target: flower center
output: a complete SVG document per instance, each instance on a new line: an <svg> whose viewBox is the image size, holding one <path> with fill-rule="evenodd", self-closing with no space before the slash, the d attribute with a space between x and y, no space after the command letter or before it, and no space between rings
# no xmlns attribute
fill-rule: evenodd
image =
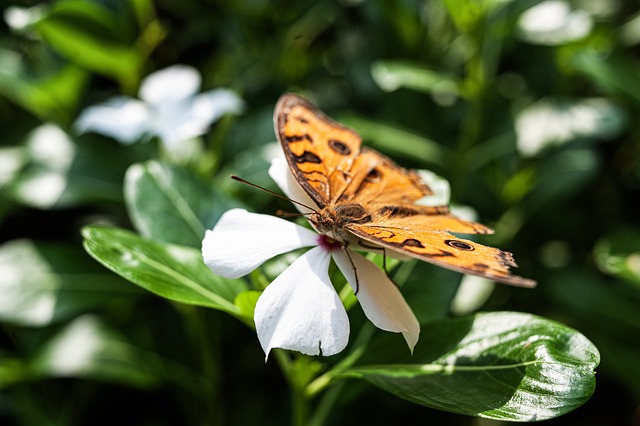
<svg viewBox="0 0 640 426"><path fill-rule="evenodd" d="M342 244L336 240L326 235L322 234L320 235L319 235L317 240L319 245L321 247L329 252L336 250L341 248Z"/></svg>

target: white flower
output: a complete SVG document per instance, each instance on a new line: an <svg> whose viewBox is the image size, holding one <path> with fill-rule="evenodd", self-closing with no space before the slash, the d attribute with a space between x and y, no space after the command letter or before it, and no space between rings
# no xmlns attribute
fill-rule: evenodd
<svg viewBox="0 0 640 426"><path fill-rule="evenodd" d="M333 355L343 350L348 343L349 325L347 314L329 278L328 269L332 258L355 291L356 273L358 282L357 297L365 314L374 325L383 330L402 333L411 351L417 342L420 330L419 323L397 287L379 267L359 254L349 250L349 258L342 249L340 243L294 223L272 216L251 213L241 209L233 209L223 215L213 230L208 230L203 241L202 251L205 262L214 273L229 278L236 278L247 274L269 259L279 254L305 247L312 247L295 261L266 288L258 300L254 314L256 329L262 347L267 357L272 348L295 350L308 355ZM283 158L273 160L269 173L288 197L311 206L315 205L294 179Z"/></svg>
<svg viewBox="0 0 640 426"><path fill-rule="evenodd" d="M114 138L123 143L132 143L147 135L155 135L159 137L168 150L174 150L179 143L204 134L210 124L226 113L240 113L243 107L243 102L233 91L226 89L217 89L196 95L200 87L201 77L196 69L183 65L177 65L152 73L143 80L139 92L140 100L124 96L116 96L98 105L85 109L74 124L79 132L94 131Z"/></svg>

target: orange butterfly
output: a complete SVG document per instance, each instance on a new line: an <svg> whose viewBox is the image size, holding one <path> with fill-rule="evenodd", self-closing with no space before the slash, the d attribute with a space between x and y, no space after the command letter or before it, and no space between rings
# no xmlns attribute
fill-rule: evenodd
<svg viewBox="0 0 640 426"><path fill-rule="evenodd" d="M416 172L399 167L388 158L371 149L361 146L361 138L356 132L333 121L307 101L295 95L285 94L278 101L274 114L276 133L294 177L321 210L309 214L309 220L319 233L327 234L345 247L351 244L365 246L372 244L381 249L388 249L456 271L485 277L491 280L516 286L531 287L536 285L535 281L511 274L508 268L517 266L511 253L452 236L449 232L468 234L490 234L493 230L481 224L463 220L450 214L448 206L422 206L415 202L433 192L420 178Z"/></svg>

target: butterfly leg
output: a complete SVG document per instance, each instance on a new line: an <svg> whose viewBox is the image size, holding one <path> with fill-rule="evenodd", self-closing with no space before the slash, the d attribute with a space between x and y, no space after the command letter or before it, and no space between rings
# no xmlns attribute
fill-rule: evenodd
<svg viewBox="0 0 640 426"><path fill-rule="evenodd" d="M355 277L355 289L354 293L356 296L359 290L359 281L357 273L357 269L351 257L348 249L348 245L341 245L341 249L348 259L353 269Z"/></svg>
<svg viewBox="0 0 640 426"><path fill-rule="evenodd" d="M383 247L371 245L369 245L362 241L357 242L361 247L374 251L382 251L383 257L383 271L384 269L386 275L390 278L389 275L389 271L387 270L386 261L386 249Z"/></svg>
<svg viewBox="0 0 640 426"><path fill-rule="evenodd" d="M363 242L364 241L359 241L358 244L362 247L373 251L374 250L376 251L381 250L383 255L383 269L388 279L398 287L399 287L391 277L386 265L386 248L377 246L369 245Z"/></svg>

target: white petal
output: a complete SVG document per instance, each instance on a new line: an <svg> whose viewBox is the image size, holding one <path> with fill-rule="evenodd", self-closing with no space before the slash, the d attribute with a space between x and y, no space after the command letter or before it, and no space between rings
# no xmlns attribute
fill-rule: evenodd
<svg viewBox="0 0 640 426"><path fill-rule="evenodd" d="M368 319L377 327L386 331L402 333L411 351L412 351L419 338L420 326L414 314L404 299L397 286L387 277L385 273L372 262L355 252L348 251L356 270L354 274L353 266L345 254L341 251L333 251L333 258L341 271L355 290L356 272L359 284L356 295Z"/></svg>
<svg viewBox="0 0 640 426"><path fill-rule="evenodd" d="M313 208L319 210L318 206L315 203L303 189L293 176L284 157L275 157L272 161L268 172L270 176L284 193L289 198ZM295 207L302 213L308 213L312 211L294 203Z"/></svg>
<svg viewBox="0 0 640 426"><path fill-rule="evenodd" d="M227 113L240 113L244 107L244 103L240 97L234 92L228 89L215 89L196 96L192 106L191 114L209 125L211 123L217 120L223 115Z"/></svg>
<svg viewBox="0 0 640 426"><path fill-rule="evenodd" d="M299 248L316 245L318 235L311 231L296 224L273 216L251 213L241 209L233 209L224 213L212 230L207 230L202 245L202 252L203 258L208 267L216 274L228 278L238 278L252 271L265 261L274 256Z"/></svg>
<svg viewBox="0 0 640 426"><path fill-rule="evenodd" d="M422 181L430 187L433 193L422 198L416 201L415 204L430 206L448 205L450 200L450 186L448 181L442 177L428 170L418 170L418 173Z"/></svg>
<svg viewBox="0 0 640 426"><path fill-rule="evenodd" d="M148 125L150 118L150 112L145 103L134 99L123 96L119 96L110 99L103 103L85 109L78 118L74 124L76 131L81 132L92 131L106 135L125 143L136 142L148 129Z"/></svg>
<svg viewBox="0 0 640 426"><path fill-rule="evenodd" d="M139 97L143 100L151 104L156 105L168 104L180 102L195 95L200 87L201 79L199 72L193 67L182 65L175 65L151 74L144 79L139 91Z"/></svg>
<svg viewBox="0 0 640 426"><path fill-rule="evenodd" d="M329 279L328 270L330 259L329 253L321 247L315 247L300 257L268 286L257 301L254 316L258 338L267 357L272 348L280 348L298 351L308 355L322 355L327 356L339 353L347 346L349 334L349 324L346 312Z"/></svg>

